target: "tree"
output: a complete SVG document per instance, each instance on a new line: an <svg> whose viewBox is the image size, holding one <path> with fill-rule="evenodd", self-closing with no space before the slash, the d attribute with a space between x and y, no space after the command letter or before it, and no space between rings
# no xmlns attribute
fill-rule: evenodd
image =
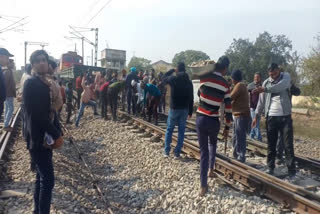
<svg viewBox="0 0 320 214"><path fill-rule="evenodd" d="M177 66L179 62L184 62L186 66L186 70L189 75L190 77L191 75L191 71L188 67L192 62L196 62L202 60L209 60L210 58L207 54L201 51L191 50L187 50L176 54L175 55L172 61L173 66Z"/></svg>
<svg viewBox="0 0 320 214"><path fill-rule="evenodd" d="M137 71L141 71L140 70L144 71L150 69L151 69L151 60L145 59L146 58L137 57L133 56L130 61L128 65L129 70L132 67L136 67Z"/></svg>
<svg viewBox="0 0 320 214"><path fill-rule="evenodd" d="M303 87L302 90L303 94L311 96L320 96L320 34L316 36L317 44L315 47L313 47L311 52L308 57L304 58L302 64L302 75L301 75L303 83Z"/></svg>
<svg viewBox="0 0 320 214"><path fill-rule="evenodd" d="M225 53L230 59L230 66L229 70L239 69L243 71L245 81L251 82L253 78L255 72L260 72L263 79L268 78L267 71L268 65L272 62L278 63L286 71L290 72L292 76L297 77L297 69L299 61L299 57L297 52L292 52L292 41L288 39L285 35L277 35L273 36L266 31L258 36L254 42L252 42L247 39L234 39L232 43Z"/></svg>
<svg viewBox="0 0 320 214"><path fill-rule="evenodd" d="M176 54L175 55L172 61L172 64L175 66L177 66L179 62L184 62L186 66L190 65L193 61L194 62L202 60L209 60L210 58L207 54L201 51L191 50L187 50Z"/></svg>

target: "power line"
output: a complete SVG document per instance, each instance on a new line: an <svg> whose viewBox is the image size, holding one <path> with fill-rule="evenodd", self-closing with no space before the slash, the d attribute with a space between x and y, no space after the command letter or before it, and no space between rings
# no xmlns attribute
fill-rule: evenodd
<svg viewBox="0 0 320 214"><path fill-rule="evenodd" d="M15 22L0 30L0 33L2 33L6 31L4 30L9 31L7 29L13 26L20 23L22 21L28 17L23 17L25 18L22 18ZM19 25L23 25L25 24L21 24ZM17 26L13 27L15 28ZM12 27L11 29L13 29Z"/></svg>
<svg viewBox="0 0 320 214"><path fill-rule="evenodd" d="M113 0L109 0L96 14L88 21L87 26L101 11Z"/></svg>

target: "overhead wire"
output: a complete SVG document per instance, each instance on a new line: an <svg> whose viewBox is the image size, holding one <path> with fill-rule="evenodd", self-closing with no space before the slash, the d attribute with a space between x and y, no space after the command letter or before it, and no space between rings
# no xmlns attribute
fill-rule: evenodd
<svg viewBox="0 0 320 214"><path fill-rule="evenodd" d="M102 6L100 10L88 21L87 25L101 12L104 8L110 4L112 0L109 0L106 4Z"/></svg>

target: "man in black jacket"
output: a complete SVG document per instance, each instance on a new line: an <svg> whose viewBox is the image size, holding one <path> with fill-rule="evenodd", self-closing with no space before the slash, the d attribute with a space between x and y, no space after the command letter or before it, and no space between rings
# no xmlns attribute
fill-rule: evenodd
<svg viewBox="0 0 320 214"><path fill-rule="evenodd" d="M174 154L176 158L180 157L181 150L183 145L185 129L187 117L191 118L193 110L193 86L191 81L186 73L185 64L183 63L179 63L177 69L172 69L165 74L163 79L164 83L169 84L171 87L170 108L167 121L167 128L165 136L165 143L164 156L168 158L171 148L172 136L175 125L178 125L178 140L177 145L174 151ZM176 76L170 76L175 72L176 72Z"/></svg>
<svg viewBox="0 0 320 214"><path fill-rule="evenodd" d="M27 143L27 148L30 152L32 167L36 172L36 178L34 196L34 213L50 213L50 207L52 194L52 190L54 186L54 174L52 158L52 146L62 144L61 132L57 126L57 117L54 117L51 113L50 84L45 78L45 75L48 71L48 54L42 50L37 50L31 55L30 60L32 67L32 77L25 81L23 92L24 123L26 123L24 132L24 136ZM45 141L45 135L49 136L53 139L54 143L51 147Z"/></svg>

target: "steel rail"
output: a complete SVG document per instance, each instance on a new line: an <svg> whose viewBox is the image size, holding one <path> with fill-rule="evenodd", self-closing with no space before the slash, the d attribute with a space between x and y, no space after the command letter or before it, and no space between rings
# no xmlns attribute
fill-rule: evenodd
<svg viewBox="0 0 320 214"><path fill-rule="evenodd" d="M10 132L6 131L2 134L0 141L1 148L0 149L0 160L4 159L3 158L4 153L9 142L9 141L13 135L13 134L15 130L14 130ZM21 108L19 108L16 112L13 118L10 123L9 127L16 128L16 126L18 123L21 110Z"/></svg>
<svg viewBox="0 0 320 214"><path fill-rule="evenodd" d="M312 173L320 176L320 160L318 160L310 158L297 154L295 154L295 160L298 164L300 168L309 169ZM248 138L246 139L247 145L247 150L251 151L255 153L263 156L267 156L268 150L267 145L268 144L259 142L259 141ZM187 121L186 127L192 130L196 130L196 125L194 121ZM165 117L169 116L168 115L164 113L160 113L161 116ZM222 141L222 133L220 133L218 137L220 141L221 139Z"/></svg>
<svg viewBox="0 0 320 214"><path fill-rule="evenodd" d="M215 170L229 180L237 181L245 186L256 194L266 197L283 205L284 208L292 210L299 213L303 213L320 214L320 196L319 196L300 187L286 182L273 176L267 174L247 165L235 160L233 160L221 154L217 154L215 165ZM165 130L143 120L138 118L133 117L122 111L117 111L121 114L132 119L136 125L145 130L149 129L158 135L165 136ZM185 138L182 151L199 160L200 158L200 151L197 145ZM172 144L175 146L177 142L177 135L173 133Z"/></svg>

